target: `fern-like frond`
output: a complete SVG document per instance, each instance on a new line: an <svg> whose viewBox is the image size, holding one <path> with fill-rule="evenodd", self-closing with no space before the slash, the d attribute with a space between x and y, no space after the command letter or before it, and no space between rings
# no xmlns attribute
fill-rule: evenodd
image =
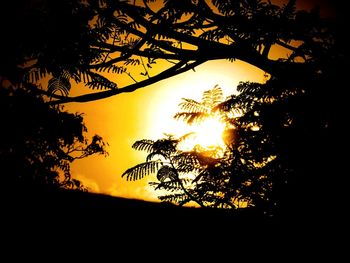
<svg viewBox="0 0 350 263"><path fill-rule="evenodd" d="M239 14L241 9L240 2L242 1L236 1L218 0L213 0L213 3L215 7L219 10L219 12L226 16L232 16L236 14Z"/></svg>
<svg viewBox="0 0 350 263"><path fill-rule="evenodd" d="M143 140L136 141L132 146L133 149L140 151L144 151L149 152L149 153L153 151L153 146L155 142L152 140L147 139L143 139Z"/></svg>
<svg viewBox="0 0 350 263"><path fill-rule="evenodd" d="M213 109L214 111L218 111L229 112L235 109L237 102L237 95L232 95L228 97L227 96L226 100L216 105Z"/></svg>
<svg viewBox="0 0 350 263"><path fill-rule="evenodd" d="M174 119L179 120L181 119L188 124L192 124L197 122L201 122L202 121L210 116L211 115L205 112L179 112L174 115Z"/></svg>
<svg viewBox="0 0 350 263"><path fill-rule="evenodd" d="M175 169L167 165L163 165L158 171L157 174L157 178L160 182L171 181L176 181L178 177L178 175Z"/></svg>
<svg viewBox="0 0 350 263"><path fill-rule="evenodd" d="M158 161L149 161L151 162L147 162L139 164L125 171L122 175L122 177L125 177L126 176L127 181L131 180L133 181L141 179L148 175L156 173L160 166L162 166L162 162Z"/></svg>
<svg viewBox="0 0 350 263"><path fill-rule="evenodd" d="M163 138L165 139L160 139L154 142L153 147L153 151L161 153L164 156L169 156L174 153L175 153L177 149L176 149L178 142L178 140L177 139L169 138Z"/></svg>
<svg viewBox="0 0 350 263"><path fill-rule="evenodd" d="M155 160L158 156L158 159L167 159L168 155L167 157L167 154L159 151L154 151L150 153L149 153L146 158L146 161L150 161Z"/></svg>
<svg viewBox="0 0 350 263"><path fill-rule="evenodd" d="M201 197L201 201L207 204L207 206L209 206L214 208L218 208L233 209L237 207L229 200L222 195L218 195L217 193L207 192L206 192L204 196Z"/></svg>
<svg viewBox="0 0 350 263"><path fill-rule="evenodd" d="M103 90L104 89L118 89L117 84L111 81L99 74L90 72L89 75L90 73L91 80L85 84L90 88L93 89Z"/></svg>
<svg viewBox="0 0 350 263"><path fill-rule="evenodd" d="M126 72L126 68L121 66L117 66L112 64L112 65L100 67L96 70L100 72L105 72L112 73L121 74Z"/></svg>
<svg viewBox="0 0 350 263"><path fill-rule="evenodd" d="M135 66L142 64L141 63L139 59L129 58L125 60L124 65L126 66L130 65Z"/></svg>
<svg viewBox="0 0 350 263"><path fill-rule="evenodd" d="M51 94L53 94L57 92L61 92L62 95L67 96L68 96L71 86L70 81L69 83L69 78L67 78L63 76L58 76L60 77L53 77L49 80L48 85L48 92Z"/></svg>
<svg viewBox="0 0 350 263"><path fill-rule="evenodd" d="M175 165L177 170L182 173L185 173L196 172L199 168L200 163L195 153L193 152L181 152L181 153L177 155L172 157L172 161Z"/></svg>
<svg viewBox="0 0 350 263"><path fill-rule="evenodd" d="M200 38L212 41L218 41L226 36L226 33L221 29L216 29L212 30L208 30L204 32L199 36Z"/></svg>
<svg viewBox="0 0 350 263"><path fill-rule="evenodd" d="M26 81L31 83L35 83L42 79L43 78L48 74L48 72L46 68L36 68L29 71L29 72L25 74L24 79Z"/></svg>
<svg viewBox="0 0 350 263"><path fill-rule="evenodd" d="M221 88L217 85L215 85L214 88L211 89L204 92L203 95L202 100L204 105L206 105L211 108L212 108L218 104L223 101L223 93Z"/></svg>
<svg viewBox="0 0 350 263"><path fill-rule="evenodd" d="M188 133L187 133L183 135L178 138L178 141L181 142L186 140L195 134L195 132L190 132Z"/></svg>
<svg viewBox="0 0 350 263"><path fill-rule="evenodd" d="M87 83L91 81L92 80L91 73L89 70L81 70L80 72L79 70L75 76L73 75L74 80L78 83L80 82Z"/></svg>
<svg viewBox="0 0 350 263"><path fill-rule="evenodd" d="M177 193L175 194L165 195L157 197L163 202L172 202L177 204L181 204L182 205L190 201L187 194L183 193Z"/></svg>
<svg viewBox="0 0 350 263"><path fill-rule="evenodd" d="M191 99L184 98L181 100L183 100L179 105L180 109L187 112L208 112L210 109L205 105L201 102L199 102L195 100Z"/></svg>
<svg viewBox="0 0 350 263"><path fill-rule="evenodd" d="M182 188L180 182L177 180L173 181L168 181L157 183L159 182L153 182L149 184L154 187L155 190L164 190L172 192L177 192L182 190Z"/></svg>
<svg viewBox="0 0 350 263"><path fill-rule="evenodd" d="M248 82L240 82L238 86L237 85L237 90L240 94L241 93L247 92L256 94L255 93L260 91L262 87L262 84L260 83L251 82L247 81Z"/></svg>

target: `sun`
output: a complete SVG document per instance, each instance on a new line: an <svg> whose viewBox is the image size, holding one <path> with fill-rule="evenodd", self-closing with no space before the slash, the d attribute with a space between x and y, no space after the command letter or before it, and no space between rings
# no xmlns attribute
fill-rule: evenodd
<svg viewBox="0 0 350 263"><path fill-rule="evenodd" d="M223 133L225 129L226 125L225 124L218 115L214 115L209 117L198 123L195 123L189 126L190 131L190 135L179 144L179 150L186 151L190 151L196 148L200 148L204 151L217 150L222 150L226 147L223 138Z"/></svg>

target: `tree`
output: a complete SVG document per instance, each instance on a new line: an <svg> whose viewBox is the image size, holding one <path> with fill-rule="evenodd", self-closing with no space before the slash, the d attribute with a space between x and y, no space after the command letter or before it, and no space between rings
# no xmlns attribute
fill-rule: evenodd
<svg viewBox="0 0 350 263"><path fill-rule="evenodd" d="M61 188L87 190L85 186L71 175L70 165L73 161L95 154L101 154L106 155L106 145L100 136L96 135L89 141L86 136L87 129L83 122L82 114L74 114L66 112L62 106L51 106L47 103L58 93L67 96L70 88L70 75L67 69L74 66L81 54L76 53L77 48L84 50L84 31L88 20L93 14L87 9L82 9L83 4L79 1L32 1L20 0L18 1L4 1L1 5L3 13L1 17L2 47L0 51L0 111L2 123L2 130L0 136L0 160L2 180L7 189L22 188L35 188L54 189ZM47 89L41 90L42 85L37 81L52 73ZM63 21L58 20L59 16L65 16ZM79 8L79 17L74 16Z"/></svg>
<svg viewBox="0 0 350 263"><path fill-rule="evenodd" d="M31 86L35 92L52 99L50 104L91 101L138 89L189 70L209 60L219 59L242 60L267 72L270 78L266 83L246 84L241 87L242 94L226 103L234 107L247 109L241 119L242 127L256 121L261 127L258 137L248 132L243 136L247 153L260 152L259 143L251 143L256 146L250 149L250 140L266 140L271 147L270 152L277 156L274 174L289 173L297 183L290 187L275 187L276 195L289 196L286 201L295 207L306 201L320 207L331 206L329 198L320 202L320 196L338 196L334 191L329 192L330 186L334 189L341 173L338 163L341 158L340 151L344 138L341 133L344 120L344 99L339 88L344 85L345 68L348 63L345 59L344 23L342 19L321 18L316 8L309 12L296 10L294 0L279 6L268 1L252 0L227 1L221 0L183 0L152 1L91 0L87 1L31 1L32 6L25 10L16 30L5 28L4 35L9 36L5 51L1 53L0 75L14 83L16 78L31 83L48 74L52 78L48 87ZM68 93L71 79L78 83L83 81L87 87L103 91L73 97ZM122 87L113 74L123 74L129 77L132 83ZM272 50L283 47L288 55L274 59ZM285 180L276 180L273 184L281 185ZM59 89L63 94L50 92ZM301 193L299 200L294 193ZM32 28L41 28L32 33ZM65 22L60 21L59 17L64 17ZM337 87L333 92L329 87Z"/></svg>
<svg viewBox="0 0 350 263"><path fill-rule="evenodd" d="M86 136L87 129L83 122L82 115L69 113L64 111L62 106L58 107L53 107L44 102L42 98L31 91L24 88L17 89L10 85L6 87L2 85L0 89L0 113L2 124L0 139L0 155L1 179L7 189L20 188L36 188L55 189L59 188L87 190L83 184L78 180L73 178L71 174L70 165L75 160L87 157L94 154L101 154L106 155L106 145L98 134L93 137L90 143Z"/></svg>
<svg viewBox="0 0 350 263"><path fill-rule="evenodd" d="M295 10L295 0L290 0L287 4L280 6L259 0L224 1L188 0L182 1L180 6L177 0L159 1L122 1L118 0L60 1L28 1L22 12L18 11L19 26L4 31L14 42L9 41L5 51L19 52L18 60L5 59L1 68L9 77L15 73L32 82L48 74L57 79L63 76L78 83L84 82L88 88L103 90L97 93L80 95L76 97L62 96L50 93L44 88L37 91L57 99L55 103L91 101L134 90L192 69L208 60L218 59L243 60L266 71L273 76L278 77L290 71L307 74L318 71L316 59L326 52L334 39L334 22L320 18L316 10L309 12ZM270 58L270 51L277 47L283 47L289 54L288 58L276 59ZM123 74L129 76L132 83L123 88L113 74ZM161 65L154 71L156 62ZM5 70L11 68L11 74ZM5 52L4 57L9 57Z"/></svg>
<svg viewBox="0 0 350 263"><path fill-rule="evenodd" d="M187 134L177 139L172 136L157 140L144 140L136 141L133 146L134 149L148 152L146 162L137 165L125 171L123 175L129 180L137 180L151 174L156 174L158 181L149 183L157 190L165 190L168 194L159 196L160 201L171 202L182 205L192 201L203 207L227 208L232 209L247 207L252 207L269 199L272 187L271 171L276 158L271 150L263 147L261 142L270 143L266 138L265 134L256 129L260 123L248 116L250 109L240 103L243 96L247 93L244 89L259 85L256 83L241 83L238 89L243 92L239 96L233 95L224 101L221 89L216 86L212 89L204 92L201 102L190 99L184 99L180 106L183 111L176 113L174 118L183 120L188 124L204 121L215 116L219 118L225 122L225 130L223 134L226 144L224 148L217 146L203 147L197 144L190 150L181 150L181 143L185 143L193 134Z"/></svg>

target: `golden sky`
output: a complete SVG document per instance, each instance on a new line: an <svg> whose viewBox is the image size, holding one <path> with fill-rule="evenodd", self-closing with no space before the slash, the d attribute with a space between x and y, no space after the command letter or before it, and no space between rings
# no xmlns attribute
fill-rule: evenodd
<svg viewBox="0 0 350 263"><path fill-rule="evenodd" d="M80 180L93 192L103 193L121 197L157 201L157 194L147 183L155 180L155 176L148 176L141 180L133 182L128 181L120 176L125 170L145 160L146 153L133 150L131 146L136 140L145 139L158 139L162 137L164 132L181 135L185 133L186 125L180 121L175 121L172 117L179 109L178 105L182 98L190 98L200 100L203 92L212 88L217 84L222 88L225 96L233 94L239 81L254 81L261 82L264 78L264 72L241 61L230 62L225 60L208 62L196 68L195 72L191 71L182 74L130 93L124 93L102 100L85 103L71 103L64 106L70 111L84 113L84 119L89 131L89 135L100 134L108 144L109 157L94 156L78 161L72 165L72 173L74 177ZM308 8L315 3L325 6L326 0L318 1L297 1L299 8ZM281 56L285 57L287 53L284 49L272 51L270 55L276 58ZM119 79L118 81L126 82L130 80L126 75L116 75ZM72 88L72 93L77 92L81 89L86 90L87 88L81 85Z"/></svg>
<svg viewBox="0 0 350 263"><path fill-rule="evenodd" d="M162 137L164 133L184 134L186 126L183 122L174 120L173 116L179 109L178 105L183 98L201 99L203 91L211 89L217 84L222 88L225 96L233 94L239 81L262 81L264 77L264 72L241 61L230 62L222 59L222 61L210 61L198 67L194 71L190 71L136 91L131 93L120 94L110 98L93 102L83 103L73 103L65 105L66 110L84 113L84 119L89 131L89 135L100 134L108 144L109 157L94 156L78 161L72 165L72 173L75 178L79 179L94 192L98 192L123 197L156 201L157 194L148 186L148 182L156 180L154 176L150 176L135 182L126 181L121 175L125 170L145 160L146 153L133 150L131 146L138 139L157 139ZM79 86L72 89L87 89Z"/></svg>

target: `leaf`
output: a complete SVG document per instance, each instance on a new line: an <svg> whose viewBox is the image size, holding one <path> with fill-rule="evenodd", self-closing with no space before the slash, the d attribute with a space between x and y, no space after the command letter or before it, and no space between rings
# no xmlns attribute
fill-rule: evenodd
<svg viewBox="0 0 350 263"><path fill-rule="evenodd" d="M208 107L202 103L194 100L192 99L183 98L183 103L182 101L179 105L180 109L189 112L206 112L208 111Z"/></svg>
<svg viewBox="0 0 350 263"><path fill-rule="evenodd" d="M177 155L172 158L172 162L176 165L176 169L180 172L184 173L188 173L196 171L198 168L200 163L195 152L181 152L181 153Z"/></svg>
<svg viewBox="0 0 350 263"><path fill-rule="evenodd" d="M47 69L45 68L37 68L33 70L31 70L25 74L25 81L32 82L30 83L35 83L39 81L41 79L45 77L48 73Z"/></svg>
<svg viewBox="0 0 350 263"><path fill-rule="evenodd" d="M149 161L151 162L147 162L139 164L125 171L122 175L122 177L126 176L127 181L131 181L129 180L135 181L143 178L147 175L149 175L154 173L160 168L158 167L162 165L162 162L158 161Z"/></svg>
<svg viewBox="0 0 350 263"><path fill-rule="evenodd" d="M198 112L179 112L174 115L174 119L178 120L181 119L187 123L190 124L192 124L196 122L199 122L209 117L210 116L208 113Z"/></svg>
<svg viewBox="0 0 350 263"><path fill-rule="evenodd" d="M175 180L171 181L164 181L159 183L155 183L155 182L149 184L155 187L155 190L163 190L161 189L172 192L179 191L183 190L182 189L180 182L178 180Z"/></svg>
<svg viewBox="0 0 350 263"><path fill-rule="evenodd" d="M142 64L141 63L139 59L137 59L129 58L125 60L124 65L130 65L134 66Z"/></svg>
<svg viewBox="0 0 350 263"><path fill-rule="evenodd" d="M174 194L159 196L158 198L163 202L173 202L178 204L182 204L182 205L190 201L188 198L187 194L183 193L182 194L178 193L180 194Z"/></svg>
<svg viewBox="0 0 350 263"><path fill-rule="evenodd" d="M69 78L66 77L62 75L58 77L53 77L49 80L48 85L48 92L51 94L53 94L59 91L62 95L67 96L68 96L71 86L70 81L69 83Z"/></svg>
<svg viewBox="0 0 350 263"><path fill-rule="evenodd" d="M154 142L153 149L154 152L158 152L162 155L164 156L168 156L176 152L176 148L178 141L178 140L170 138L166 138L164 139L160 139Z"/></svg>
<svg viewBox="0 0 350 263"><path fill-rule="evenodd" d="M167 165L164 165L158 170L157 175L157 179L162 182L165 182L167 180L173 181L177 180L178 176L178 175L175 169Z"/></svg>
<svg viewBox="0 0 350 263"><path fill-rule="evenodd" d="M158 151L155 151L151 152L151 153L147 155L146 160L147 161L153 161L151 160L158 156L163 158L167 158L162 152Z"/></svg>
<svg viewBox="0 0 350 263"><path fill-rule="evenodd" d="M204 104L211 108L212 108L223 101L223 93L221 88L217 85L215 85L214 88L211 89L204 92L203 95L202 100Z"/></svg>
<svg viewBox="0 0 350 263"><path fill-rule="evenodd" d="M111 65L107 66L100 67L96 70L99 72L103 72L114 73L121 74L126 72L126 68L121 66Z"/></svg>
<svg viewBox="0 0 350 263"><path fill-rule="evenodd" d="M89 72L90 78L91 76L91 81L87 82L86 84L89 88L101 90L99 89L118 89L117 84L98 74L96 73Z"/></svg>
<svg viewBox="0 0 350 263"><path fill-rule="evenodd" d="M143 140L136 141L132 146L132 148L136 150L149 152L149 153L153 151L153 146L155 142L152 140L147 139L143 139Z"/></svg>

